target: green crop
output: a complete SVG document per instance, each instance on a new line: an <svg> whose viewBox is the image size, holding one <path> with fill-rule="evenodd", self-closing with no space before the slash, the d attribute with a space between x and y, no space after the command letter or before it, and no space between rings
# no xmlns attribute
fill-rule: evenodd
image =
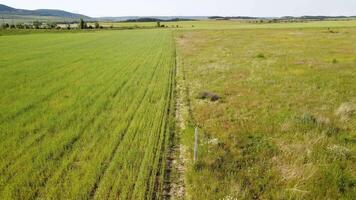
<svg viewBox="0 0 356 200"><path fill-rule="evenodd" d="M37 34L17 36L4 36L0 38L0 73L1 79L0 132L0 199L86 199L90 198L133 199L151 198L156 195L153 191L160 183L160 173L165 161L164 156L168 135L167 131L172 77L174 66L174 45L171 31L112 31L106 32L67 34Z"/></svg>

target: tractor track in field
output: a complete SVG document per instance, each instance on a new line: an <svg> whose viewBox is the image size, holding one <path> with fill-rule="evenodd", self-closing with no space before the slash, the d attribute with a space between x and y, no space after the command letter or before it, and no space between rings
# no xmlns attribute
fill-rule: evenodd
<svg viewBox="0 0 356 200"><path fill-rule="evenodd" d="M121 141L125 136L126 134L123 134L118 141L118 142L115 146L108 159L107 165L105 165L100 173L100 174L90 192L90 196L89 199L94 199L96 194L97 190L98 189L103 176L104 176L109 166L117 152L121 143ZM131 125L137 113L137 111L146 97L148 92L149 86L147 86L143 95L141 99L140 100L139 106L130 118L130 122L125 128L122 133L126 133L129 128ZM158 68L159 64L157 64L150 78L150 85L152 81Z"/></svg>

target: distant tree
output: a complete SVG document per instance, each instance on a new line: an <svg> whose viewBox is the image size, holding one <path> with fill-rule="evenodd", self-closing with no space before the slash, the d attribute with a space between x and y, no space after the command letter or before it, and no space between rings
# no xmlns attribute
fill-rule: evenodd
<svg viewBox="0 0 356 200"><path fill-rule="evenodd" d="M48 28L53 29L57 26L57 24L53 22L51 23L49 23L47 24Z"/></svg>
<svg viewBox="0 0 356 200"><path fill-rule="evenodd" d="M8 27L11 29L15 29L16 28L14 24L12 24Z"/></svg>
<svg viewBox="0 0 356 200"><path fill-rule="evenodd" d="M100 27L99 23L97 22L95 22L95 29L99 29Z"/></svg>
<svg viewBox="0 0 356 200"><path fill-rule="evenodd" d="M16 26L17 29L24 29L24 25L21 23L17 23Z"/></svg>
<svg viewBox="0 0 356 200"><path fill-rule="evenodd" d="M66 27L66 29L70 30L71 29L71 25L69 24L67 24Z"/></svg>
<svg viewBox="0 0 356 200"><path fill-rule="evenodd" d="M5 29L9 28L9 24L7 23L3 23L5 24L2 24L1 28L4 29Z"/></svg>
<svg viewBox="0 0 356 200"><path fill-rule="evenodd" d="M85 21L81 18L79 24L78 28L81 29L86 29L87 27L87 25Z"/></svg>
<svg viewBox="0 0 356 200"><path fill-rule="evenodd" d="M42 23L38 21L34 21L33 23L33 27L36 29L39 29L42 24Z"/></svg>
<svg viewBox="0 0 356 200"><path fill-rule="evenodd" d="M157 27L161 27L160 21L157 21Z"/></svg>

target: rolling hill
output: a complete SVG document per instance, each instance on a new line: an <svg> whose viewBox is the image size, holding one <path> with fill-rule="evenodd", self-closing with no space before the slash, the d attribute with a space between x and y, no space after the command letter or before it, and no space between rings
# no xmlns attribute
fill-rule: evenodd
<svg viewBox="0 0 356 200"><path fill-rule="evenodd" d="M18 19L23 17L24 19L28 19L29 17L36 18L44 19L47 17L51 19L58 18L64 18L77 19L82 18L88 20L92 19L91 17L80 14L73 13L61 10L43 9L32 10L18 9L1 4L0 5L0 14L3 18L7 19L11 18L14 19Z"/></svg>

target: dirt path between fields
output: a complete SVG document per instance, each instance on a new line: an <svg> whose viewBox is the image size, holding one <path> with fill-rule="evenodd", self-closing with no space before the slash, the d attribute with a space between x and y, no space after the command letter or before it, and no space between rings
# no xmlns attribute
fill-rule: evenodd
<svg viewBox="0 0 356 200"><path fill-rule="evenodd" d="M165 190L164 199L178 200L182 200L187 198L185 183L185 168L187 161L186 159L187 157L186 147L182 144L181 140L181 136L186 127L186 120L188 116L188 108L185 101L186 99L186 87L185 82L184 71L180 68L178 60L176 55L176 91L175 96L176 100L175 115L176 122L175 126L176 128L173 140L173 143L170 150L170 156L167 160L167 167L169 170L169 183L166 184L170 187Z"/></svg>
<svg viewBox="0 0 356 200"><path fill-rule="evenodd" d="M173 161L173 166L176 173L176 178L172 185L171 194L172 199L176 200L186 199L185 178L185 174L186 154L186 147L182 144L181 139L181 133L186 129L185 121L188 114L188 110L186 106L185 100L186 90L184 77L182 69L177 68L177 86L176 84L177 96L176 105L177 135L174 150L175 159Z"/></svg>

